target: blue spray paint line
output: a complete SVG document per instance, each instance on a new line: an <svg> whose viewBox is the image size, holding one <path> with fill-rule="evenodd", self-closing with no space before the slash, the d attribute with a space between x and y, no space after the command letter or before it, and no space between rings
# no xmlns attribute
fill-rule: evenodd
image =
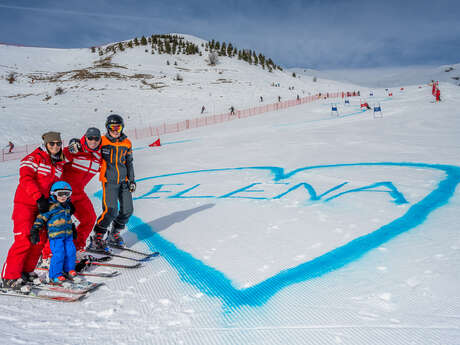
<svg viewBox="0 0 460 345"><path fill-rule="evenodd" d="M182 280L194 286L207 295L218 297L230 311L244 305L255 306L260 306L264 304L275 294L285 287L317 277L338 269L360 258L370 251L397 236L423 223L431 212L447 203L454 193L457 186L460 182L460 168L455 166L418 163L356 163L318 166L301 168L286 174L282 168L276 167L261 167L205 170L194 172L221 171L251 169L263 170L271 169L275 181L286 179L301 171L324 168L334 168L358 166L390 166L409 167L441 170L446 173L446 178L440 182L437 188L431 192L423 199L411 207L404 215L368 234L357 238L344 245L314 259L289 269L284 270L252 287L244 289L236 289L230 280L221 272L205 264L188 253L178 248L172 243L163 238L139 218L133 216L128 224L129 230L135 233L140 241L144 241L151 250L159 250L163 256L177 272ZM193 172L186 172L165 175L161 176L173 176L181 174L188 174Z"/></svg>
<svg viewBox="0 0 460 345"><path fill-rule="evenodd" d="M282 127L293 126L311 123L326 121L330 121L339 118L343 118L352 116L360 114L365 112L371 109L362 109L362 111L359 107L360 110L355 112L345 114L337 116L331 118L312 120L293 123L279 124L274 125L274 127ZM380 102L392 101L394 99L391 97L384 97ZM379 98L372 98L373 101L379 101L378 99ZM331 104L329 103L325 104L322 105L329 106L330 108ZM350 107L358 107L355 105L350 105Z"/></svg>
<svg viewBox="0 0 460 345"><path fill-rule="evenodd" d="M284 127L302 125L312 123L327 121L335 120L339 118L343 118L352 116L364 113L368 109L363 109L365 110L361 110L354 112L341 115L323 119L310 120L306 121L291 123L279 124L275 124L274 127Z"/></svg>
<svg viewBox="0 0 460 345"><path fill-rule="evenodd" d="M175 144L179 144L191 142L197 141L200 139L190 139L188 140L173 141L169 142L162 142L161 145L162 146ZM147 146L143 146L134 148L133 147L133 151L144 150L144 149L148 149L151 147Z"/></svg>
<svg viewBox="0 0 460 345"><path fill-rule="evenodd" d="M8 175L0 176L0 179L12 177L14 176L15 177L20 175L17 173L16 174L12 174Z"/></svg>
<svg viewBox="0 0 460 345"><path fill-rule="evenodd" d="M181 140L179 141L165 142L161 144L163 145L178 144L192 142L199 140L197 139L191 139L187 140Z"/></svg>

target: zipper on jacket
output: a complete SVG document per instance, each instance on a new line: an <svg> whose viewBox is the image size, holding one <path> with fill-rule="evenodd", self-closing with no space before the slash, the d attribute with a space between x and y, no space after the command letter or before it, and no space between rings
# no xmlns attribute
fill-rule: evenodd
<svg viewBox="0 0 460 345"><path fill-rule="evenodd" d="M119 178L120 175L118 165L118 144L116 147L116 158L115 162L117 173L117 184L119 184L120 183Z"/></svg>

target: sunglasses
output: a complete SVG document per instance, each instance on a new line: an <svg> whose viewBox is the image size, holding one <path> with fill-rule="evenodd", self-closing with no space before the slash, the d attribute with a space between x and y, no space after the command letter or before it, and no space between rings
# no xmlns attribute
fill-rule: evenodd
<svg viewBox="0 0 460 345"><path fill-rule="evenodd" d="M62 142L48 142L48 144L52 147L56 146L55 145L59 147L63 146L62 145Z"/></svg>
<svg viewBox="0 0 460 345"><path fill-rule="evenodd" d="M91 141L99 141L100 139L100 137L98 136L90 136L85 138L88 140Z"/></svg>
<svg viewBox="0 0 460 345"><path fill-rule="evenodd" d="M65 190L59 190L61 191L56 191L52 192L52 196L53 195L60 197L70 197L72 193L71 191Z"/></svg>
<svg viewBox="0 0 460 345"><path fill-rule="evenodd" d="M123 127L121 125L117 124L111 124L108 126L109 130L116 132L121 132Z"/></svg>

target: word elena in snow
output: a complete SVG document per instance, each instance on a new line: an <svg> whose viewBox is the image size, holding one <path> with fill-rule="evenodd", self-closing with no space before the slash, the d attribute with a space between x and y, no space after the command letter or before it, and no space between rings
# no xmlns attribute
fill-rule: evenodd
<svg viewBox="0 0 460 345"><path fill-rule="evenodd" d="M307 182L292 184L288 182L268 184L269 183L256 182L243 186L220 195L206 195L200 194L200 191L206 190L206 184L199 183L191 186L184 183L179 183L157 184L153 185L149 191L141 196L134 198L134 200L149 199L158 199L162 198L171 199L201 199L205 198L212 199L241 199L264 200L276 200L288 198L289 194L297 190L302 190L306 192L307 200L328 202L332 200L343 196L350 193L365 192L386 192L391 196L391 200L396 204L403 204L408 202L404 196L392 182L384 181L386 182L377 182L357 188L345 188L350 182L344 182L334 186L322 194L318 194L313 186ZM286 188L279 194L278 188L280 184Z"/></svg>
<svg viewBox="0 0 460 345"><path fill-rule="evenodd" d="M302 202L327 202L354 193L365 192L386 193L389 197L389 201L398 205L409 203L401 190L400 191L394 182L388 180L359 183L348 181L326 185L322 180L321 185L315 186L317 182L301 180L291 181L277 181L263 182L254 175L254 180L241 182L238 178L228 182L224 185L213 183L212 175L220 171L228 171L232 169L215 170L190 172L149 177L138 180L142 194L134 198L134 200L163 199L230 199L265 200L269 201L280 200L290 200L295 199ZM189 175L196 175L191 180ZM164 179L168 180L163 183L159 181Z"/></svg>

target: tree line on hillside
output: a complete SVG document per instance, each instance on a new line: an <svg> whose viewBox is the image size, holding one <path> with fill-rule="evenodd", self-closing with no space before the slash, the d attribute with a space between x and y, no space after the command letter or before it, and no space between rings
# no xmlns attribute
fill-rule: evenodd
<svg viewBox="0 0 460 345"><path fill-rule="evenodd" d="M230 43L215 41L214 39L206 43L205 50L210 52L214 52L218 54L218 56L226 56L231 58L237 56L238 59L246 62L250 64L258 65L260 64L263 69L267 68L271 72L276 69L283 71L281 67L276 65L271 58L267 58L261 53L257 54L254 50L246 49L241 50L234 46Z"/></svg>
<svg viewBox="0 0 460 345"><path fill-rule="evenodd" d="M139 40L136 36L133 40L120 42L109 45L104 48L100 47L91 47L91 51L102 56L109 53L114 53L136 47L145 47L145 52L153 54L163 54L176 55L180 54L191 55L197 55L202 56L203 54L198 45L188 41L177 35L163 34L159 35L157 34L146 37L142 36ZM261 53L257 54L254 50L246 49L239 49L230 43L215 41L214 39L200 46L211 55L231 57L235 57L252 65L260 65L263 69L267 68L269 72L277 69L282 71L281 67L276 65L271 58L267 58Z"/></svg>
<svg viewBox="0 0 460 345"><path fill-rule="evenodd" d="M169 54L173 55L180 54L192 55L197 54L201 54L197 45L191 42L183 40L185 39L176 35L152 35L148 37L142 36L139 40L136 36L133 40L115 43L104 48L91 47L92 52L95 53L97 49L99 55L101 56L108 53L115 53L118 51L124 51L127 49L142 46L146 47L145 51L149 53L148 47L150 47L151 54Z"/></svg>

